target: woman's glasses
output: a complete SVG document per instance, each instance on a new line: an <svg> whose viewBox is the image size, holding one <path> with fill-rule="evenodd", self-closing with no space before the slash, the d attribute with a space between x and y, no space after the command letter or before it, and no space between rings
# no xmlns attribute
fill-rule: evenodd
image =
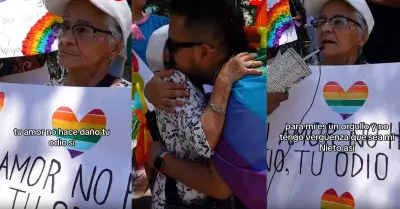
<svg viewBox="0 0 400 209"><path fill-rule="evenodd" d="M342 29L348 26L349 23L351 22L355 24L360 27L361 27L360 23L347 17L341 16L337 15L339 16L335 16L329 19L323 18L315 18L315 19L311 21L311 25L315 28L319 28L323 26L327 23L332 27L335 28Z"/></svg>
<svg viewBox="0 0 400 209"><path fill-rule="evenodd" d="M70 29L77 40L84 41L92 41L94 37L93 37L95 33L99 33L98 32L112 35L111 31L99 29L92 26L84 25L78 25L70 26L63 23L56 23L58 24L53 24L51 27L55 36L58 38L62 38Z"/></svg>

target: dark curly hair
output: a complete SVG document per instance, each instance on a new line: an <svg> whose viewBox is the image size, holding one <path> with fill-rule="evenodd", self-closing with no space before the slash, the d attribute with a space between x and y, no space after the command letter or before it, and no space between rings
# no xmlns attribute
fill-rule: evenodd
<svg viewBox="0 0 400 209"><path fill-rule="evenodd" d="M185 17L185 21L186 27L191 28L200 27L204 26L213 31L215 36L223 39L223 43L226 44L228 56L235 55L242 52L247 51L248 41L244 30L245 22L241 11L234 6L233 0L170 0L170 8L169 8L171 15L180 15Z"/></svg>

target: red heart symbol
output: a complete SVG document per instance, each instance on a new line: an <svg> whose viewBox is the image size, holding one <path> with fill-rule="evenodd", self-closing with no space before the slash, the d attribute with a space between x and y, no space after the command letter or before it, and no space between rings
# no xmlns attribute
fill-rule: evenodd
<svg viewBox="0 0 400 209"><path fill-rule="evenodd" d="M1 111L4 105L5 97L5 96L4 92L0 92L0 111Z"/></svg>
<svg viewBox="0 0 400 209"><path fill-rule="evenodd" d="M353 196L348 192L343 193L340 197L337 194L335 190L331 188L324 192L321 198L321 209L350 209L355 207L355 202Z"/></svg>

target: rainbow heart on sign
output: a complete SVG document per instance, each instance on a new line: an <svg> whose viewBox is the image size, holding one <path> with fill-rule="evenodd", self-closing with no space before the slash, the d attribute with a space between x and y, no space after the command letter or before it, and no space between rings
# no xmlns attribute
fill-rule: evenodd
<svg viewBox="0 0 400 209"><path fill-rule="evenodd" d="M102 136L100 135L82 135L78 133L77 135L61 135L60 132L67 130L77 130L79 131L84 129L88 130L93 129L102 131L106 126L106 117L102 110L98 109L91 110L90 112L83 117L81 121L78 121L73 111L68 107L63 106L57 109L54 113L52 117L52 127L57 133L57 138L69 141L75 139L75 146L67 146L66 148L70 154L71 158L74 158L82 154L86 151L91 149L96 143L98 143Z"/></svg>
<svg viewBox="0 0 400 209"><path fill-rule="evenodd" d="M3 108L5 99L5 95L4 92L0 92L0 112Z"/></svg>
<svg viewBox="0 0 400 209"><path fill-rule="evenodd" d="M348 192L343 193L340 197L339 197L334 189L328 189L328 190L324 192L321 198L321 209L354 209L355 207L355 201L352 195Z"/></svg>
<svg viewBox="0 0 400 209"><path fill-rule="evenodd" d="M338 113L345 120L351 116L356 112L363 106L366 101L368 97L368 86L362 81L357 81L349 88L346 93L343 88L336 82L330 81L324 86L323 91L323 95L328 106L332 108L332 110Z"/></svg>

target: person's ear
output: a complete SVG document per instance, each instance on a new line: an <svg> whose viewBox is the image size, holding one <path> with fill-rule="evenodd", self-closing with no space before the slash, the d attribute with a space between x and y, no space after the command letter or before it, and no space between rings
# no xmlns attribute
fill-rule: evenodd
<svg viewBox="0 0 400 209"><path fill-rule="evenodd" d="M198 62L205 62L209 63L209 62L212 58L213 55L211 46L207 45L208 44L204 44L197 47L199 48L196 50L195 51L195 57L199 59Z"/></svg>
<svg viewBox="0 0 400 209"><path fill-rule="evenodd" d="M359 47L363 47L368 40L368 36L367 32L363 32L359 37L357 44Z"/></svg>
<svg viewBox="0 0 400 209"><path fill-rule="evenodd" d="M111 44L112 50L112 56L110 57L114 57L118 55L118 53L119 55L121 51L124 50L124 42L119 40L115 41L113 41L112 46Z"/></svg>

